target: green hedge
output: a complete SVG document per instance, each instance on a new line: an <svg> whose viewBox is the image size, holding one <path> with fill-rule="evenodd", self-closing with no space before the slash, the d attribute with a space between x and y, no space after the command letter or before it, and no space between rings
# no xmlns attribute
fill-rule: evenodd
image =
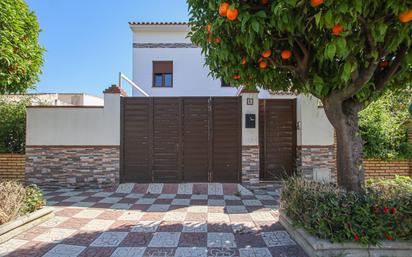
<svg viewBox="0 0 412 257"><path fill-rule="evenodd" d="M323 239L333 242L341 242L356 241L362 244L370 244L375 245L384 240L412 240L412 179L408 177L397 177L392 180L369 181L366 186L365 193L361 194L346 191L334 185L305 180L294 176L286 182L281 199L281 207L296 226L302 227L311 234Z"/></svg>
<svg viewBox="0 0 412 257"><path fill-rule="evenodd" d="M29 98L24 98L17 101L8 100L7 98L0 98L0 153L23 153L25 149L25 134L26 112L26 107L29 103Z"/></svg>
<svg viewBox="0 0 412 257"><path fill-rule="evenodd" d="M408 111L408 107L412 100L412 89L388 91L378 99L370 104L366 109L359 113L359 124L362 138L365 142L364 149L365 158L373 158L386 160L397 159L406 159L411 157L412 153L410 145L407 140L407 125L410 120L410 115Z"/></svg>

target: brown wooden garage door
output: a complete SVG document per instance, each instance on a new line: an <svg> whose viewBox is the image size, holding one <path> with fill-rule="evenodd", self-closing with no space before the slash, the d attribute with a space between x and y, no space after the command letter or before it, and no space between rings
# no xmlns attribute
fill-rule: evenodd
<svg viewBox="0 0 412 257"><path fill-rule="evenodd" d="M241 162L241 102L239 97L150 97L146 98L136 97L122 97L121 171L121 182L238 182L240 178Z"/></svg>
<svg viewBox="0 0 412 257"><path fill-rule="evenodd" d="M267 99L259 101L259 125L260 163L261 179L268 180L278 180L291 175L295 169L296 163L296 99Z"/></svg>

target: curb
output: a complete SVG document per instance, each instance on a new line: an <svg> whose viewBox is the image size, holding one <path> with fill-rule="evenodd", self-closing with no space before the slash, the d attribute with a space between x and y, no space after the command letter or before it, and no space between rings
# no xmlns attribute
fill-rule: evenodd
<svg viewBox="0 0 412 257"><path fill-rule="evenodd" d="M54 217L54 208L50 207L45 207L41 209L29 214L20 217L16 219L6 223L0 226L0 244L5 242L12 238L45 221L53 217Z"/></svg>
<svg viewBox="0 0 412 257"><path fill-rule="evenodd" d="M282 210L280 211L279 222L285 228L290 235L302 248L309 257L332 257L336 256L343 257L363 257L367 256L374 257L410 257L412 252L412 242L408 241L399 241L397 242L383 241L380 246L366 246L355 243L331 243L330 241L318 238L309 234L303 229L294 227L292 223Z"/></svg>

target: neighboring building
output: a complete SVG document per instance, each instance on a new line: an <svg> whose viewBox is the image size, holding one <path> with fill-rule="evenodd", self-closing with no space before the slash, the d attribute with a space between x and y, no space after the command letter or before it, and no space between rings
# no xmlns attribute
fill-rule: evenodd
<svg viewBox="0 0 412 257"><path fill-rule="evenodd" d="M27 94L21 94L1 95L0 97L13 101L18 100L24 98L30 98L31 105L35 106L40 105L66 106L103 106L103 99L99 97L83 93L31 93Z"/></svg>

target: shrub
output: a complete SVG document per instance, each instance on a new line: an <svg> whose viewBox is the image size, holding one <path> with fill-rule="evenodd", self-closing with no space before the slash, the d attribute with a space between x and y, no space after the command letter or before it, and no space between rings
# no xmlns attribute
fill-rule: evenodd
<svg viewBox="0 0 412 257"><path fill-rule="evenodd" d="M27 214L39 209L42 208L45 203L42 193L38 187L34 185L29 186L25 188L21 183L14 181L2 181L0 184L0 225L5 223L16 218L21 215Z"/></svg>
<svg viewBox="0 0 412 257"><path fill-rule="evenodd" d="M408 107L411 102L412 96L412 89L406 89L404 90L399 90L389 91L382 95L380 98L373 102L365 109L359 113L359 122L361 135L365 142L364 148L363 150L366 158L374 158L387 160L394 159L405 159L411 157L412 152L407 140L407 124L410 120L410 115L408 111Z"/></svg>
<svg viewBox="0 0 412 257"><path fill-rule="evenodd" d="M19 183L14 181L6 181L0 183L0 224L5 223L17 217L19 214L25 198L25 190L23 186Z"/></svg>
<svg viewBox="0 0 412 257"><path fill-rule="evenodd" d="M370 244L375 245L384 240L412 240L412 179L408 177L397 177L392 180L369 181L365 187L364 193L360 194L346 191L334 185L305 180L298 177L293 177L288 180L282 193L281 205L286 214L296 226L303 228L312 235L335 242L357 241L362 244Z"/></svg>
<svg viewBox="0 0 412 257"><path fill-rule="evenodd" d="M35 185L31 185L27 187L26 186L25 199L22 208L22 214L30 213L43 207L45 203L44 197L42 191Z"/></svg>
<svg viewBox="0 0 412 257"><path fill-rule="evenodd" d="M25 148L25 135L26 113L26 107L29 103L29 98L25 98L19 101L9 101L4 98L0 98L0 152L13 153L23 153Z"/></svg>

